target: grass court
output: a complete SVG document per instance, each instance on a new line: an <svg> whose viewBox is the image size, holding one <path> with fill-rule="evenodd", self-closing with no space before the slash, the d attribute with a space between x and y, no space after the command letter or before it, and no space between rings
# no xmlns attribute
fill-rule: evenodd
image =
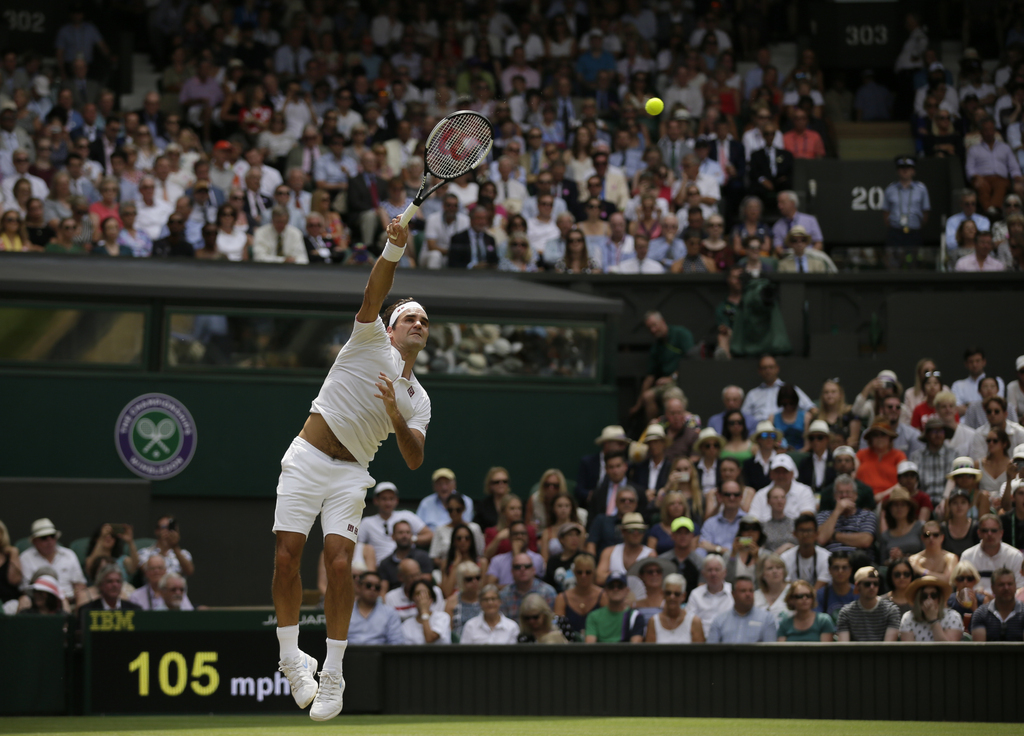
<svg viewBox="0 0 1024 736"><path fill-rule="evenodd" d="M227 716L11 717L0 720L0 735L45 734L51 736L82 734L102 734L106 736L227 736L307 736L319 729L336 736L523 736L530 734L549 736L679 736L684 733L705 736L818 736L825 734L848 736L899 733L903 736L960 736L981 727L987 736L1020 735L1020 724L971 724L948 722L829 721L815 720L624 718L531 718L462 716L342 716L325 724L314 723L305 714L292 716Z"/></svg>

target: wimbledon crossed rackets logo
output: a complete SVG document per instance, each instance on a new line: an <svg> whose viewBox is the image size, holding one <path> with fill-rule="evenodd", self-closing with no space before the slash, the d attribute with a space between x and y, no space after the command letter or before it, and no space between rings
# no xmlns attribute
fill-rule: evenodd
<svg viewBox="0 0 1024 736"><path fill-rule="evenodd" d="M139 396L127 404L118 417L115 427L115 440L118 453L127 468L140 477L151 480L160 480L172 477L183 471L194 455L196 447L196 432L194 422L187 409L174 398L164 394L153 393Z"/></svg>

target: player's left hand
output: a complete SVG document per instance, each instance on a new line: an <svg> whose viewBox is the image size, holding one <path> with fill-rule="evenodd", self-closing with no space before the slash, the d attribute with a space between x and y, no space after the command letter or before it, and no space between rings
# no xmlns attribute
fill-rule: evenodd
<svg viewBox="0 0 1024 736"><path fill-rule="evenodd" d="M393 417L399 413L396 402L393 383L384 373L380 373L378 377L380 380L374 383L380 393L373 396L380 399L384 402L385 409L389 416Z"/></svg>

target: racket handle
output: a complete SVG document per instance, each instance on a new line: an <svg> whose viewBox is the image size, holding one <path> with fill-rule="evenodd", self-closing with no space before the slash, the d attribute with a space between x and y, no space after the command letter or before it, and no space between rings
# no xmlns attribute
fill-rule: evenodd
<svg viewBox="0 0 1024 736"><path fill-rule="evenodd" d="M400 221L400 225L403 227L407 227L412 218L421 207L413 202L408 206L402 215Z"/></svg>

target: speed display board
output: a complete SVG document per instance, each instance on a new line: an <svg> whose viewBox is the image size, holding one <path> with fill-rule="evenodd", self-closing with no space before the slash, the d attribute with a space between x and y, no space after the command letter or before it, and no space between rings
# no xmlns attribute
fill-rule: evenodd
<svg viewBox="0 0 1024 736"><path fill-rule="evenodd" d="M86 704L89 713L251 713L298 712L287 679L278 669L278 644L275 632L276 621L267 612L117 612L94 612L85 623L86 671ZM360 654L356 648L346 655L346 711L376 709L381 699L377 687L379 657ZM300 647L322 662L326 643L322 614L307 615L300 636Z"/></svg>

